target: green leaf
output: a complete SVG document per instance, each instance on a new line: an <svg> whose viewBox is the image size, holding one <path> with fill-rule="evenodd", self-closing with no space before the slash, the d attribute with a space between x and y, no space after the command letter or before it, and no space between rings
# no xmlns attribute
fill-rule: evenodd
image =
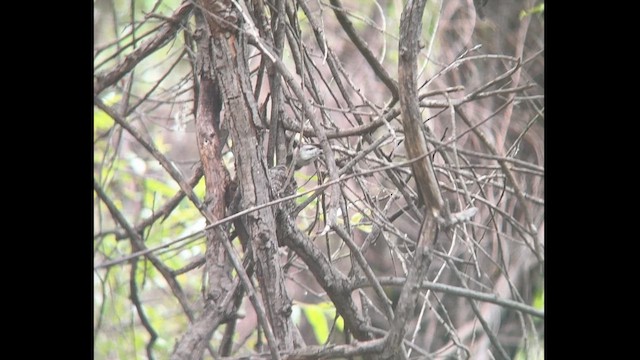
<svg viewBox="0 0 640 360"><path fill-rule="evenodd" d="M336 317L336 309L332 302L324 302L316 304L307 304L298 302L297 305L303 312L308 321L312 326L316 340L320 345L328 342L329 330L332 325L332 323ZM339 316L336 320L335 327L340 331L344 330L344 320Z"/></svg>
<svg viewBox="0 0 640 360"><path fill-rule="evenodd" d="M362 213L358 212L353 215L350 220L353 225L358 224L362 221L363 217Z"/></svg>
<svg viewBox="0 0 640 360"><path fill-rule="evenodd" d="M315 305L313 304L309 304L302 307L304 314L308 321L311 325L314 332L315 337L318 344L324 344L328 338L329 332L329 328L327 320L324 311L321 306Z"/></svg>

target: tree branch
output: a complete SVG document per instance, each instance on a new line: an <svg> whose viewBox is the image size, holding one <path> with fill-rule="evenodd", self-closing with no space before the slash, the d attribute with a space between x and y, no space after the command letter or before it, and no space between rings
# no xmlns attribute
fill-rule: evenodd
<svg viewBox="0 0 640 360"><path fill-rule="evenodd" d="M413 259L407 274L407 279L401 291L391 328L386 338L385 346L381 359L403 359L407 356L400 347L410 318L413 314L417 301L419 290L419 284L425 276L431 262L428 251L436 243L437 225L436 220L439 216L443 206L443 202L432 167L431 158L427 156L411 165L418 189L429 211L425 215L421 227ZM398 64L400 105L402 110L402 121L405 134L405 147L410 158L416 158L428 153L419 110L416 76L417 62L417 56L419 49L419 38L422 28L422 16L427 0L408 1L402 12L400 23L399 53L400 59Z"/></svg>
<svg viewBox="0 0 640 360"><path fill-rule="evenodd" d="M223 106L219 88L213 76L213 63L210 43L203 17L199 11L196 15L196 33L194 37L198 46L197 60L198 68L195 72L199 75L198 104L196 116L196 139L205 177L205 189L204 214L208 224L225 217L225 191L229 183L229 175L221 156L225 136L221 134L220 119L220 111ZM216 228L205 231L206 238L205 267L208 282L203 294L207 303L206 310L197 320L190 324L182 338L178 341L172 355L173 360L187 357L196 360L201 358L219 321L211 321L214 319L218 320L226 316L222 311L229 310L221 305L232 290L231 265L228 259L227 250L223 244L227 238L223 228Z"/></svg>
<svg viewBox="0 0 640 360"><path fill-rule="evenodd" d="M259 120L258 112L249 77L249 72L245 57L245 41L242 32L238 31L243 12L229 1L202 0L200 3L212 37L213 51L213 70L220 86L225 108L225 120L233 140L233 149L238 180L239 208L245 208L268 202L270 197L267 175L267 170L262 151L257 141L257 133L254 123ZM255 308L265 333L272 356L276 359L280 358L278 350L293 349L293 323L289 316L291 311L291 303L284 282L284 275L278 258L275 220L271 209L263 209L246 215L241 220L250 239L249 245L253 252L257 275L264 304L265 313L251 286L248 278L232 250L230 244L225 243L225 247L231 257L234 266L239 273Z"/></svg>
<svg viewBox="0 0 640 360"><path fill-rule="evenodd" d="M187 17L192 8L192 1L184 1L180 7L175 11L171 17L167 18L165 24L155 37L146 41L138 48L126 57L122 62L107 73L97 75L94 84L94 96L96 96L106 88L114 84L135 67L141 61L158 49L163 46L174 38L176 32L180 27L181 22Z"/></svg>

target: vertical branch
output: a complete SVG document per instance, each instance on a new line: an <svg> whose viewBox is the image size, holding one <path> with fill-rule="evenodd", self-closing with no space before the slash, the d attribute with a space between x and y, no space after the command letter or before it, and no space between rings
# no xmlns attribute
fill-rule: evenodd
<svg viewBox="0 0 640 360"><path fill-rule="evenodd" d="M400 88L400 103L402 115L402 121L405 137L405 145L409 158L416 158L424 156L421 160L414 162L412 168L419 194L421 195L431 215L438 216L443 206L443 200L440 193L432 166L430 157L424 155L428 153L425 137L423 133L418 100L417 79L417 57L419 50L419 39L422 29L422 15L426 4L426 0L408 2L402 13L400 25L399 51L400 55L398 69Z"/></svg>
<svg viewBox="0 0 640 360"><path fill-rule="evenodd" d="M130 298L135 307L141 323L149 334L150 339L146 347L147 355L148 359L153 360L155 359L152 351L154 343L155 343L158 337L157 333L151 324L147 317L139 297L136 281L137 263L138 259L133 259L131 262L131 266L129 283L130 287ZM132 239L132 248L136 248L135 243Z"/></svg>
<svg viewBox="0 0 640 360"><path fill-rule="evenodd" d="M401 291L395 315L385 342L385 347L381 359L404 359L406 355L401 347L406 330L406 326L413 315L420 291L419 284L425 276L430 264L429 248L436 239L437 229L437 224L436 220L442 208L443 201L440 194L429 157L424 155L428 153L426 146L425 136L422 131L418 99L416 75L417 67L417 55L419 51L419 39L422 28L422 16L427 0L408 1L403 11L400 22L400 31L399 46L400 58L398 67L400 104L402 112L402 119L405 136L405 144L409 158L423 158L412 164L412 169L419 192L422 196L428 210L422 223L413 261L408 270L406 281Z"/></svg>
<svg viewBox="0 0 640 360"><path fill-rule="evenodd" d="M200 2L210 31L213 47L213 70L221 90L225 108L225 120L233 140L233 149L238 180L239 210L266 203L270 200L267 172L262 149L257 140L257 131L254 124L258 118L258 112L249 77L249 71L245 55L245 40L240 30L242 13L229 1L218 1L204 0ZM261 324L265 331L271 353L274 358L279 358L278 350L293 350L293 335L294 325L289 316L291 312L291 302L286 290L283 271L278 256L278 246L276 236L276 225L272 209L267 207L243 216L241 220L250 240L249 245L253 251L256 272L268 320L261 318ZM250 285L243 281L244 286ZM260 307L259 303L253 307Z"/></svg>
<svg viewBox="0 0 640 360"><path fill-rule="evenodd" d="M203 213L209 224L225 217L225 191L230 181L228 172L225 167L221 155L224 141L220 126L220 113L222 106L220 92L213 75L210 43L203 17L197 11L196 20L196 32L194 36L198 46L196 74L199 78L199 82L196 118L196 138L205 178L205 197ZM208 305L202 315L192 323L176 345L172 358L200 359L216 327L220 324L219 320L224 317L225 308L220 305L232 289L231 268L227 252L223 244L225 234L223 228L215 228L205 231L206 239L205 270L208 281L205 296ZM212 317L219 321L211 321Z"/></svg>
<svg viewBox="0 0 640 360"><path fill-rule="evenodd" d="M284 98L283 98L281 77L274 67L273 62L266 56L261 60L266 63L266 67L268 75L271 106L270 126L267 156L267 162L270 167L274 164L274 155L275 153L278 165L285 165L287 150L284 129L280 119L284 116ZM261 36L265 41L269 47L275 49L275 56L281 60L284 43L286 25L285 0L277 0L275 3L275 9L271 9L271 25L266 16L266 11L263 0L253 0L255 22Z"/></svg>
<svg viewBox="0 0 640 360"><path fill-rule="evenodd" d="M225 167L221 156L221 152L224 145L222 138L220 124L220 113L222 106L222 102L219 88L213 76L210 42L205 30L205 24L200 14L196 15L199 32L197 39L198 47L198 63L200 67L198 71L200 80L198 107L196 119L196 137L205 179L205 204L208 223L212 223L225 217L225 191L230 181L228 172ZM216 302L224 296L231 286L230 277L230 267L224 249L221 245L222 239L217 238L214 231L206 232L207 240L207 265L209 281L209 288L211 299Z"/></svg>

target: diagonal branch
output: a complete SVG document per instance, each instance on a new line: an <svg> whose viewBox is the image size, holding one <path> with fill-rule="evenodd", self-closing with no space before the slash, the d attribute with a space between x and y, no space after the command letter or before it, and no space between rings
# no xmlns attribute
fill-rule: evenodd
<svg viewBox="0 0 640 360"><path fill-rule="evenodd" d="M371 51L369 46L357 33L351 22L345 14L345 11L340 0L330 0L330 2L334 7L334 12L339 22L353 43L365 58L373 70L376 74L391 92L393 97L392 104L399 98L399 91L397 82L393 79Z"/></svg>
<svg viewBox="0 0 640 360"><path fill-rule="evenodd" d="M289 217L281 211L278 211L278 238L283 239L284 243L290 248L303 260L322 288L326 291L328 296L333 302L338 312L344 319L346 328L349 329L356 339L360 341L372 339L372 335L362 328L366 325L365 321L359 313L352 298L348 278L338 270L330 263L328 258L315 246L311 240L294 225Z"/></svg>
<svg viewBox="0 0 640 360"><path fill-rule="evenodd" d="M383 305L384 312L389 322L390 322L395 318L391 306L392 302L387 296L377 279L373 271L367 262L363 254L351 238L348 233L338 226L331 227L344 242L348 246L351 251L351 255L355 258L358 264L364 272L366 277L370 282L376 293L380 298Z"/></svg>
<svg viewBox="0 0 640 360"><path fill-rule="evenodd" d="M97 75L94 84L94 96L96 96L106 88L114 84L135 67L141 61L159 48L167 43L174 38L176 32L179 28L181 23L188 15L192 8L191 1L184 1L182 4L166 22L162 28L155 37L145 42L137 49L130 54L119 64L106 74Z"/></svg>
<svg viewBox="0 0 640 360"><path fill-rule="evenodd" d="M107 195L94 178L94 190L102 202L106 205L116 222L120 224L127 232L134 246L132 246L133 250L145 251L146 247L139 233L136 233L134 228L128 222L124 216L113 202ZM165 279L188 317L191 321L194 318L193 311L180 285L171 272L169 268L152 253L147 252L145 255L150 262L154 265Z"/></svg>
<svg viewBox="0 0 640 360"><path fill-rule="evenodd" d="M145 139L143 135L118 114L110 107L105 104L96 96L94 100L95 105L106 113L117 123L133 136L147 151L158 160L161 165L178 184L181 189L199 210L206 216L202 208L200 201L182 175L172 162L150 142Z"/></svg>
<svg viewBox="0 0 640 360"><path fill-rule="evenodd" d="M185 197L185 192L179 189L178 192L160 208L154 212L152 216L150 216L134 226L134 230L138 233L144 233L147 227L152 225L161 218L161 222L167 219L177 206ZM203 170L202 166L198 166L193 175L187 182L187 183L192 190L203 176ZM116 240L122 240L128 237L127 231L116 231Z"/></svg>

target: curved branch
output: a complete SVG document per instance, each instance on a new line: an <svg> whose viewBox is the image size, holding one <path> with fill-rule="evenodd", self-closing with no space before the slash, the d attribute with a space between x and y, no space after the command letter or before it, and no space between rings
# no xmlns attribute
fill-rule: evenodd
<svg viewBox="0 0 640 360"><path fill-rule="evenodd" d="M130 296L131 300L135 307L139 318L141 323L148 333L150 338L148 342L146 347L147 355L148 359L154 359L152 351L153 346L158 337L157 333L151 324L147 317L139 297L138 294L138 288L136 283L136 279L137 261L132 261L132 264L130 272ZM135 244L132 240L132 245L136 246Z"/></svg>

